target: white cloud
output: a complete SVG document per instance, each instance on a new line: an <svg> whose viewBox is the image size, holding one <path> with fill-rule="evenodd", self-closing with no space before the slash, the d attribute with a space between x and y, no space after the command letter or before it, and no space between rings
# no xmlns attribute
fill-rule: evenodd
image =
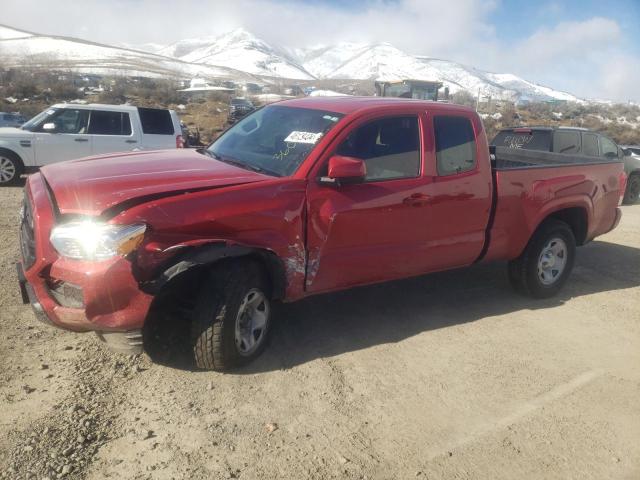
<svg viewBox="0 0 640 480"><path fill-rule="evenodd" d="M598 83L602 98L612 99L624 102L631 100L640 101L640 58L630 55L619 54L607 59L601 66Z"/></svg>
<svg viewBox="0 0 640 480"><path fill-rule="evenodd" d="M219 34L237 27L243 27L269 42L294 47L334 43L340 41L388 42L409 53L440 57L499 72L510 72L550 86L588 97L639 98L639 89L627 78L637 79L637 68L626 63L631 60L623 49L624 36L619 25L611 19L601 18L559 23L551 28L541 28L527 38L508 43L500 41L491 19L498 8L507 8L497 0L458 0L447 3L440 0L370 0L359 7L341 8L322 3L268 0L185 0L178 2L166 0L84 0L81 5L71 0L44 2L40 0L3 0L2 23L38 32L79 37L100 42L119 44L170 43L185 38ZM558 10L553 2L546 6Z"/></svg>

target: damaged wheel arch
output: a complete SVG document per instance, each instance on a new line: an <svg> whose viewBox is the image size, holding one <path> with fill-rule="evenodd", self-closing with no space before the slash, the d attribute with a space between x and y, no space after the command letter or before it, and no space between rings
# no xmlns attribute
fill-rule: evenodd
<svg viewBox="0 0 640 480"><path fill-rule="evenodd" d="M217 241L196 247L188 247L170 259L161 266L151 280L139 283L141 290L152 295L157 295L174 280L185 274L212 268L219 262L226 259L245 257L255 259L262 265L270 280L273 300L284 300L287 286L286 270L283 261L273 251L263 248L238 245L233 245L223 241Z"/></svg>

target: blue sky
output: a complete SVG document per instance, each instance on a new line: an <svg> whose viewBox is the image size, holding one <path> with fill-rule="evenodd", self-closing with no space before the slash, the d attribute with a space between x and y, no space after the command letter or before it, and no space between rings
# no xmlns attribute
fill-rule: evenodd
<svg viewBox="0 0 640 480"><path fill-rule="evenodd" d="M341 42L388 42L406 52L451 60L498 73L512 73L533 81L585 97L640 101L640 0L307 0L167 0L83 0L81 9L75 0L57 0L53 2L38 0L3 0L2 23L38 32L72 36L113 44L139 44L153 42L166 45L181 39L217 35L240 26L271 43L294 48ZM181 12L182 22L176 18L176 11Z"/></svg>
<svg viewBox="0 0 640 480"><path fill-rule="evenodd" d="M532 34L537 30L544 27L551 28L560 22L575 21L585 21L594 17L599 17L612 19L618 23L627 36L625 40L628 48L638 53L640 52L640 0L591 0L541 1L511 0L502 2L490 18L495 26L498 37L506 42L518 39Z"/></svg>

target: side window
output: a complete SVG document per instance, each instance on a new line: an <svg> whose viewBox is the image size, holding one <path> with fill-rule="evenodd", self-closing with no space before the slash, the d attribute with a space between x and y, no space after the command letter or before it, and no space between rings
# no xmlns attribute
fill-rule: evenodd
<svg viewBox="0 0 640 480"><path fill-rule="evenodd" d="M598 141L597 135L590 133L582 133L582 150L584 155L593 156L599 156Z"/></svg>
<svg viewBox="0 0 640 480"><path fill-rule="evenodd" d="M618 158L618 150L616 144L614 143L606 137L600 136L600 148L602 157L611 158Z"/></svg>
<svg viewBox="0 0 640 480"><path fill-rule="evenodd" d="M468 118L460 116L436 116L434 119L434 126L437 167L438 175L443 176L459 174L474 169L476 164L476 144L474 131L471 122Z"/></svg>
<svg viewBox="0 0 640 480"><path fill-rule="evenodd" d="M129 116L129 114L124 112L104 111L92 111L91 114L89 126L89 134L100 135L131 135L131 126Z"/></svg>
<svg viewBox="0 0 640 480"><path fill-rule="evenodd" d="M173 135L175 133L171 115L169 110L146 108L138 108L139 113L142 126L143 134Z"/></svg>
<svg viewBox="0 0 640 480"><path fill-rule="evenodd" d="M419 124L417 116L402 116L385 118L373 121L357 128L348 137L338 148L335 153L339 155L355 157L365 160L367 172L365 181L385 180L418 177L420 170L420 145Z"/></svg>
<svg viewBox="0 0 640 480"><path fill-rule="evenodd" d="M61 109L56 111L54 115L47 119L45 123L54 123L56 127L54 132L64 134L86 134L89 112L88 110L70 109Z"/></svg>
<svg viewBox="0 0 640 480"><path fill-rule="evenodd" d="M580 133L576 131L557 130L554 134L553 141L553 152L557 153L572 154L577 154L580 150Z"/></svg>

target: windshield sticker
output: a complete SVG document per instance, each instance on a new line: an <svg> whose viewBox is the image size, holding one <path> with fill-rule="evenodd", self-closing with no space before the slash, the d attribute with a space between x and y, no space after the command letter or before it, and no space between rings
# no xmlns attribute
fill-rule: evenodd
<svg viewBox="0 0 640 480"><path fill-rule="evenodd" d="M321 132L317 133L309 132L296 131L292 131L284 141L287 142L296 143L315 144L322 137L323 133Z"/></svg>
<svg viewBox="0 0 640 480"><path fill-rule="evenodd" d="M340 119L339 118L335 116L328 115L324 115L322 118L326 120L328 120L335 123L336 122Z"/></svg>
<svg viewBox="0 0 640 480"><path fill-rule="evenodd" d="M53 109L51 109L47 111L46 112L47 115L51 115L55 113L55 110Z"/></svg>

